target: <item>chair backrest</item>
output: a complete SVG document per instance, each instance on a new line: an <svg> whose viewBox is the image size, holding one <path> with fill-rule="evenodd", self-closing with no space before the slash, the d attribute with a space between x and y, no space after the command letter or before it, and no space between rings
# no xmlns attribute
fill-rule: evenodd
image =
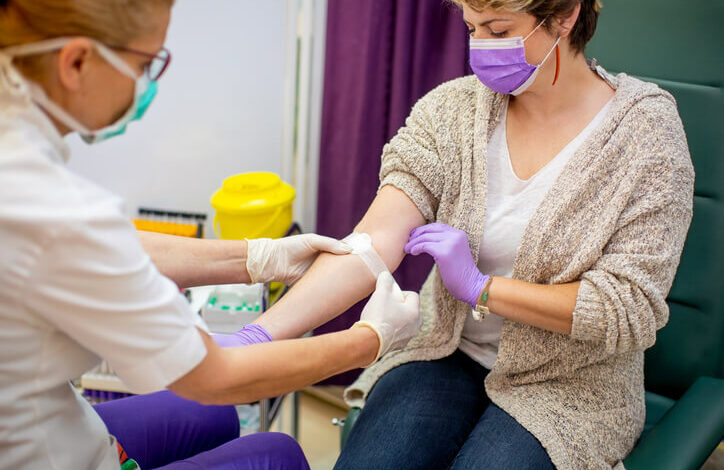
<svg viewBox="0 0 724 470"><path fill-rule="evenodd" d="M671 310L670 323L659 332L656 345L646 352L645 367L646 389L673 398L678 398L699 375L724 378L724 2L719 0L603 0L603 6L596 34L586 50L587 57L595 57L602 66L611 72L623 72L657 83L675 96L683 120L696 173L694 214L678 273L668 299Z"/></svg>

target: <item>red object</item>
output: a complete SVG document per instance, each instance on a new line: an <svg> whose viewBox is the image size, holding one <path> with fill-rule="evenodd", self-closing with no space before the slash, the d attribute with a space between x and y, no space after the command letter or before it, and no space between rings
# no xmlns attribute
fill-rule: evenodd
<svg viewBox="0 0 724 470"><path fill-rule="evenodd" d="M556 69L554 79L552 85L556 85L555 84L559 76L560 62L560 50L558 45L556 45Z"/></svg>
<svg viewBox="0 0 724 470"><path fill-rule="evenodd" d="M129 458L119 442L117 440L116 442L119 456L120 462L121 465L126 462Z"/></svg>

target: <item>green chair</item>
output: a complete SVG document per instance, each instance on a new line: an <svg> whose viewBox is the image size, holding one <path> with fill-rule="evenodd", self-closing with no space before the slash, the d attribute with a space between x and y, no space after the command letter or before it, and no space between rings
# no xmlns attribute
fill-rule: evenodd
<svg viewBox="0 0 724 470"><path fill-rule="evenodd" d="M724 436L724 50L724 2L708 0L603 0L604 7L596 34L586 51L587 57L595 57L609 72L623 71L658 84L675 95L686 131L696 172L694 214L678 273L668 299L671 311L669 324L659 332L656 345L646 352L645 365L647 420L641 439L624 463L627 469L665 470L699 469ZM357 407L350 410L342 431L342 446L360 411Z"/></svg>
<svg viewBox="0 0 724 470"><path fill-rule="evenodd" d="M685 128L696 173L694 215L679 269L668 299L671 312L669 324L659 332L656 344L645 354L645 375L647 414L646 426L641 439L624 463L628 469L699 469L724 436L724 53L724 3L720 1L687 0L603 0L604 6L596 34L586 51L587 56L594 57L611 72L623 71L658 84L675 96Z"/></svg>

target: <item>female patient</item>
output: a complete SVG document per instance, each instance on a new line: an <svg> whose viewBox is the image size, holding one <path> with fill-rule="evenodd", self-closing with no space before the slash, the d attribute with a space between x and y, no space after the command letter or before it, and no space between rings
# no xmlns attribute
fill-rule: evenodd
<svg viewBox="0 0 724 470"><path fill-rule="evenodd" d="M337 468L424 469L515 468L604 469L619 465L635 443L644 425L643 351L655 343L656 333L668 320L666 297L672 283L691 218L694 176L684 132L673 97L655 85L621 74L614 76L584 57L584 49L595 29L600 7L596 0L457 0L470 33L470 64L475 74L443 84L416 103L405 125L383 150L379 193L355 231L370 233L376 249L392 270L406 254L430 253L437 262L421 291L421 307L426 319L421 332L403 351L392 353L366 371L345 394L350 404L364 407L337 464ZM302 307L291 316L274 309L259 321L275 337L292 337L342 312L372 290L372 282L345 282L365 278L365 268L357 259L322 256L283 302L304 306L303 298L325 294L323 309L312 312ZM329 283L338 287L329 295Z"/></svg>

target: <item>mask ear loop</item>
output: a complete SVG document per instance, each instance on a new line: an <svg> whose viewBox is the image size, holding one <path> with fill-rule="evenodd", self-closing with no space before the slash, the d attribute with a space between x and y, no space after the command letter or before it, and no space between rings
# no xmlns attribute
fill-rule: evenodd
<svg viewBox="0 0 724 470"><path fill-rule="evenodd" d="M523 42L524 42L538 30L544 23L547 20L548 16L546 16L524 39L523 37Z"/></svg>
<svg viewBox="0 0 724 470"><path fill-rule="evenodd" d="M560 36L557 41L555 46L556 60L556 69L554 79L552 85L555 85L559 76L560 66L560 49L558 44L560 39ZM524 43L533 33L539 29L548 18L547 15L523 40ZM543 60L539 66L543 64L547 60L548 56Z"/></svg>

